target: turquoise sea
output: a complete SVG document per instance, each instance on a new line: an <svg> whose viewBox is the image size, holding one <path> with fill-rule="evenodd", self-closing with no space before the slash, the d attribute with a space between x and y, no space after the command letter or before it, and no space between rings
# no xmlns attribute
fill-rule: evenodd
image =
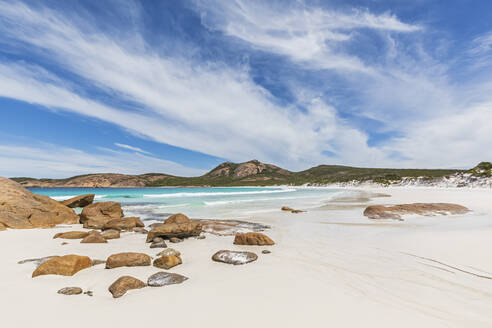
<svg viewBox="0 0 492 328"><path fill-rule="evenodd" d="M282 205L305 209L317 207L322 205L340 191L335 189L321 188L275 187L218 187L216 188L29 188L33 192L49 196L57 200L63 200L78 195L90 193L96 194L95 201L116 201L121 203L126 216L139 216L146 220L160 220L173 213L181 212L193 217L206 218L239 218L272 211L278 211Z"/></svg>

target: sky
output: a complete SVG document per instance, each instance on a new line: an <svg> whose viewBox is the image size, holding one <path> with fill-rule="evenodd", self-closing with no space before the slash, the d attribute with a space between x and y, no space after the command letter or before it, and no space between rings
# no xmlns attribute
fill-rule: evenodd
<svg viewBox="0 0 492 328"><path fill-rule="evenodd" d="M0 1L0 175L57 178L89 173L114 172L132 174L158 172L186 176L199 176L224 161L242 162L255 159L295 171L322 164L334 164L369 167L422 168L469 168L481 161L492 161L492 1L486 0L285 0L259 1L255 0L107 1Z"/></svg>

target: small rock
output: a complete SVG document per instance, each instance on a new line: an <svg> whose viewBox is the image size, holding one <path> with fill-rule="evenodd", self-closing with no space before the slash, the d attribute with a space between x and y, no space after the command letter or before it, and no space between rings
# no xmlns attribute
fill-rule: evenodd
<svg viewBox="0 0 492 328"><path fill-rule="evenodd" d="M169 224L173 223L178 224L189 223L192 221L187 216L181 213L177 213L170 216L164 221L164 224Z"/></svg>
<svg viewBox="0 0 492 328"><path fill-rule="evenodd" d="M201 240L206 238L206 236L204 235L200 235L196 237L196 239L200 239Z"/></svg>
<svg viewBox="0 0 492 328"><path fill-rule="evenodd" d="M160 287L168 285L177 284L179 284L183 282L189 278L186 277L175 273L163 272L159 272L152 275L148 278L147 285L153 287Z"/></svg>
<svg viewBox="0 0 492 328"><path fill-rule="evenodd" d="M142 228L145 226L142 222L139 217L125 217L121 218L115 219L110 220L104 224L103 229L102 227L103 230L114 229L122 231L130 231L134 228L138 227Z"/></svg>
<svg viewBox="0 0 492 328"><path fill-rule="evenodd" d="M182 263L182 259L178 256L170 255L169 256L165 255L161 257L154 260L153 265L156 267L164 269L169 269Z"/></svg>
<svg viewBox="0 0 492 328"><path fill-rule="evenodd" d="M81 270L88 268L92 266L92 262L90 258L86 256L72 255L66 255L64 256L58 256L50 259L41 264L33 273L32 276L33 278L40 275L48 275L53 274L67 276L71 276Z"/></svg>
<svg viewBox="0 0 492 328"><path fill-rule="evenodd" d="M297 214L298 213L307 212L303 210L294 209L296 210L292 210L291 213Z"/></svg>
<svg viewBox="0 0 492 328"><path fill-rule="evenodd" d="M176 237L172 237L168 240L172 243L179 243L183 241L182 239Z"/></svg>
<svg viewBox="0 0 492 328"><path fill-rule="evenodd" d="M109 269L126 266L128 267L139 266L151 266L151 259L149 255L142 253L124 252L126 253L122 253L114 254L108 257L106 261L106 268Z"/></svg>
<svg viewBox="0 0 492 328"><path fill-rule="evenodd" d="M83 293L91 297L93 296L93 292L91 291L87 291Z"/></svg>
<svg viewBox="0 0 492 328"><path fill-rule="evenodd" d="M263 249L262 254L269 254L272 252L268 250L264 250Z"/></svg>
<svg viewBox="0 0 492 328"><path fill-rule="evenodd" d="M53 239L61 238L64 239L82 239L88 236L89 232L83 231L70 231L68 232L58 233L54 235Z"/></svg>
<svg viewBox="0 0 492 328"><path fill-rule="evenodd" d="M69 243L66 242L62 242L61 245L67 245Z"/></svg>
<svg viewBox="0 0 492 328"><path fill-rule="evenodd" d="M292 211L295 210L287 206L282 206L281 210L284 211Z"/></svg>
<svg viewBox="0 0 492 328"><path fill-rule="evenodd" d="M222 250L215 253L212 257L213 261L236 265L240 265L248 263L257 260L258 257L255 253L243 251L238 251Z"/></svg>
<svg viewBox="0 0 492 328"><path fill-rule="evenodd" d="M88 194L84 195L80 195L66 200L61 201L60 203L71 208L85 207L93 203L95 196L95 194Z"/></svg>
<svg viewBox="0 0 492 328"><path fill-rule="evenodd" d="M274 241L267 236L261 233L257 232L248 232L246 233L239 233L235 235L234 244L237 245L256 245L260 246L269 245L275 245Z"/></svg>
<svg viewBox="0 0 492 328"><path fill-rule="evenodd" d="M160 237L156 237L151 241L156 242L160 242L164 241L164 239Z"/></svg>
<svg viewBox="0 0 492 328"><path fill-rule="evenodd" d="M139 289L147 286L146 285L146 284L140 280L130 276L122 276L113 283L108 289L110 291L114 298L118 298L124 295L128 290L135 289Z"/></svg>
<svg viewBox="0 0 492 328"><path fill-rule="evenodd" d="M77 287L66 287L61 289L56 293L60 294L67 295L77 295L82 293L83 291L81 288Z"/></svg>
<svg viewBox="0 0 492 328"><path fill-rule="evenodd" d="M148 230L144 229L146 228L138 227L136 227L131 230L136 233L148 234Z"/></svg>
<svg viewBox="0 0 492 328"><path fill-rule="evenodd" d="M166 248L167 246L167 245L163 239L162 241L158 241L158 242L155 241L151 243L150 248Z"/></svg>
<svg viewBox="0 0 492 328"><path fill-rule="evenodd" d="M120 231L115 229L108 229L110 230L105 230L101 235L104 239L108 240L112 239L116 239L120 238Z"/></svg>
<svg viewBox="0 0 492 328"><path fill-rule="evenodd" d="M175 256L179 257L181 254L180 252L172 248L168 248L158 253L156 256L160 257L163 256Z"/></svg>
<svg viewBox="0 0 492 328"><path fill-rule="evenodd" d="M148 228L153 229L163 225L165 223L153 223L149 225Z"/></svg>
<svg viewBox="0 0 492 328"><path fill-rule="evenodd" d="M92 260L92 266L100 265L101 264L105 264L106 262L107 261L97 259L93 259L95 260Z"/></svg>
<svg viewBox="0 0 492 328"><path fill-rule="evenodd" d="M99 232L95 231L91 231L84 239L82 239L81 243L107 243L107 241Z"/></svg>

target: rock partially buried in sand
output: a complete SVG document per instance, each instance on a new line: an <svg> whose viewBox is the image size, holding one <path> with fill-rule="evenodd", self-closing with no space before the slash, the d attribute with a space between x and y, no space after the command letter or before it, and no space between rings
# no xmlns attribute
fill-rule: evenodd
<svg viewBox="0 0 492 328"><path fill-rule="evenodd" d="M427 216L434 215L461 214L469 212L469 209L461 205L449 203L415 203L411 204L405 204L389 206L377 205L368 206L365 210L363 214L371 219L389 219L402 220L401 215L410 214L415 214Z"/></svg>
<svg viewBox="0 0 492 328"><path fill-rule="evenodd" d="M304 210L300 210L291 208L286 206L284 206L280 209L283 211L290 211L292 213L300 213L305 212Z"/></svg>
<svg viewBox="0 0 492 328"><path fill-rule="evenodd" d="M145 283L138 279L130 276L123 276L119 278L108 288L108 289L111 294L112 294L114 298L118 298L124 295L128 290L144 288L146 285Z"/></svg>
<svg viewBox="0 0 492 328"><path fill-rule="evenodd" d="M105 264L106 262L107 261L97 259L93 259L92 262L92 266L100 265L101 264Z"/></svg>
<svg viewBox="0 0 492 328"><path fill-rule="evenodd" d="M83 290L81 288L77 287L66 287L61 289L56 293L60 294L67 295L75 295L82 294Z"/></svg>
<svg viewBox="0 0 492 328"><path fill-rule="evenodd" d="M81 243L107 243L107 241L99 232L95 231L91 231L85 238L81 240Z"/></svg>
<svg viewBox="0 0 492 328"><path fill-rule="evenodd" d="M273 240L267 236L261 233L255 232L250 232L246 233L240 233L236 234L234 241L234 244L239 245L259 245L257 246L273 245L275 244Z"/></svg>
<svg viewBox="0 0 492 328"><path fill-rule="evenodd" d="M163 256L175 256L179 257L181 254L180 252L172 248L168 248L158 253L156 256L160 257Z"/></svg>
<svg viewBox="0 0 492 328"><path fill-rule="evenodd" d="M85 194L87 195L82 195L78 196L65 200L61 201L60 203L71 208L75 208L84 207L89 205L93 203L95 195L96 194Z"/></svg>
<svg viewBox="0 0 492 328"><path fill-rule="evenodd" d="M169 269L180 264L182 264L182 260L179 256L169 255L165 255L158 258L153 262L153 266L164 269Z"/></svg>
<svg viewBox="0 0 492 328"><path fill-rule="evenodd" d="M123 217L123 212L120 203L116 202L97 202L84 207L80 215L80 223L82 223L85 228L102 229L105 224L109 221L115 219L119 219Z"/></svg>
<svg viewBox="0 0 492 328"><path fill-rule="evenodd" d="M64 239L82 239L88 236L89 232L83 231L67 231L69 232L58 233L54 235L53 239L61 238Z"/></svg>
<svg viewBox="0 0 492 328"><path fill-rule="evenodd" d="M167 245L164 240L160 240L162 241L153 241L150 246L150 248L167 248Z"/></svg>
<svg viewBox="0 0 492 328"><path fill-rule="evenodd" d="M32 276L33 278L37 276L54 274L56 275L71 276L80 271L81 270L88 268L92 266L92 262L90 258L86 256L72 255L66 255L64 256L58 256L50 259L41 264L33 273Z"/></svg>
<svg viewBox="0 0 492 328"><path fill-rule="evenodd" d="M172 237L168 240L172 243L179 243L183 241L182 239L176 237Z"/></svg>
<svg viewBox="0 0 492 328"><path fill-rule="evenodd" d="M202 231L212 234L222 236L233 236L239 233L252 231L255 232L260 232L270 228L270 226L258 223L236 220L203 220L194 220L202 225Z"/></svg>
<svg viewBox="0 0 492 328"><path fill-rule="evenodd" d="M104 224L104 225L102 229L104 230L113 229L123 231L131 231L132 229L138 227L143 229L144 225L140 219L139 217L122 217L124 218L117 219L113 219Z"/></svg>
<svg viewBox="0 0 492 328"><path fill-rule="evenodd" d="M114 254L108 257L106 261L106 268L109 269L126 266L128 267L141 266L151 266L151 259L149 255L142 253L126 252L122 253Z"/></svg>
<svg viewBox="0 0 492 328"><path fill-rule="evenodd" d="M34 194L24 188L19 184L7 178L0 177L0 224L2 228L20 229L41 227L42 228L52 227L58 224L74 224L78 222L78 217L73 210L46 196Z"/></svg>
<svg viewBox="0 0 492 328"><path fill-rule="evenodd" d="M269 254L272 252L268 250L264 250L263 249L262 254Z"/></svg>
<svg viewBox="0 0 492 328"><path fill-rule="evenodd" d="M101 232L101 236L107 240L113 239L117 239L120 238L120 231L118 230L112 229L108 229L110 230L105 230L102 234Z"/></svg>
<svg viewBox="0 0 492 328"><path fill-rule="evenodd" d="M135 228L133 228L132 231L136 233L147 234L148 234L148 230L144 229L146 228L137 227Z"/></svg>
<svg viewBox="0 0 492 328"><path fill-rule="evenodd" d="M177 214L168 218L164 224L157 227L148 232L147 238L147 242L151 242L155 237L170 238L176 237L177 238L185 238L193 236L199 236L202 230L202 225L195 221L191 220L183 214Z"/></svg>
<svg viewBox="0 0 492 328"><path fill-rule="evenodd" d="M240 265L248 263L255 261L258 257L255 253L243 251L238 251L222 250L215 253L212 257L213 261L236 265Z"/></svg>
<svg viewBox="0 0 492 328"><path fill-rule="evenodd" d="M160 287L168 285L177 284L179 284L187 280L188 278L184 276L175 273L163 272L159 272L150 276L147 281L147 285L151 287Z"/></svg>

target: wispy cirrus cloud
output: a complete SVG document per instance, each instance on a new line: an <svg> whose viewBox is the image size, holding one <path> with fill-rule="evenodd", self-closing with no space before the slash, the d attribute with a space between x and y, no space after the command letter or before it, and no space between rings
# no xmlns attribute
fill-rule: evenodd
<svg viewBox="0 0 492 328"><path fill-rule="evenodd" d="M116 146L125 149L141 153L146 154L152 155L151 154L151 153L144 150L138 147L131 146L126 144L116 143L113 144Z"/></svg>

